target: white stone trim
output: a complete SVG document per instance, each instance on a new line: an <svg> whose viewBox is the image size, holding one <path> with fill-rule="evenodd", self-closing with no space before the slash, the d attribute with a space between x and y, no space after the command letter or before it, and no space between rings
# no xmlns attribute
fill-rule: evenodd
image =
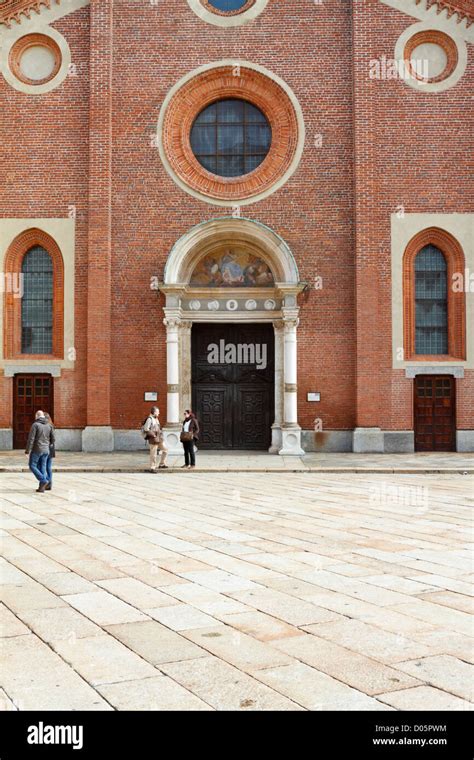
<svg viewBox="0 0 474 760"><path fill-rule="evenodd" d="M24 374L22 373L31 374L49 374L53 377L61 377L61 365L57 363L47 364L37 364L26 361L24 362L12 361L12 363L6 363L4 370L4 377L13 377L17 374Z"/></svg>
<svg viewBox="0 0 474 760"><path fill-rule="evenodd" d="M70 350L75 347L74 306L75 282L75 220L70 218L62 219L39 219L35 218L25 219L5 219L0 219L0 271L4 273L4 260L9 247L13 240L20 234L28 229L37 228L47 233L57 244L62 254L64 269L64 359L57 358L32 360L27 357L23 360L13 359L5 359L3 353L3 334L4 296L0 288L0 368L5 371L7 367L14 366L18 371L39 372L49 372L57 367L71 369L75 367L75 360L68 358ZM23 366L29 368L24 371Z"/></svg>
<svg viewBox="0 0 474 760"><path fill-rule="evenodd" d="M245 60L233 59L223 59L216 62L208 63L189 72L180 79L168 92L161 107L157 127L157 144L161 160L168 174L181 189L193 197L212 205L231 208L256 203L280 189L289 179L297 169L302 156L305 140L305 127L302 109L294 93L287 83L277 75L262 66ZM227 200L212 198L192 188L177 175L168 160L163 144L163 126L168 105L176 93L189 81L200 74L209 70L227 66L233 68L239 66L257 71L277 83L285 92L292 104L296 114L298 138L295 153L292 161L285 173L266 190L249 198Z"/></svg>
<svg viewBox="0 0 474 760"><path fill-rule="evenodd" d="M206 252L208 246L228 239L234 242L244 242L257 248L271 260L276 278L283 283L294 284L299 283L299 274L297 265L289 246L275 231L263 224L247 218L221 217L196 225L187 232L173 245L165 265L164 276L164 284L178 284L188 282L196 263Z"/></svg>
<svg viewBox="0 0 474 760"><path fill-rule="evenodd" d="M398 353L404 346L403 323L403 256L409 242L416 234L427 228L438 227L450 233L461 245L465 258L465 265L470 273L474 273L474 214L422 214L418 213L399 215L395 212L391 217L391 263L392 285L392 353L393 369L404 369L415 364L412 360L406 361L399 358ZM466 360L450 360L448 364L452 367L458 366L474 370L474 293L466 292ZM442 368L447 362L441 361L436 365L431 357L429 360L416 362L417 367L429 366Z"/></svg>
<svg viewBox="0 0 474 760"><path fill-rule="evenodd" d="M439 93L449 89L457 84L465 72L468 58L466 44L462 36L451 28L447 32L444 24L438 18L428 21L423 21L412 25L405 29L396 42L394 56L401 70L406 70L406 75L403 82L421 93ZM448 34L452 38L456 45L458 53L458 61L455 69L447 78L437 82L425 82L421 81L411 74L407 69L404 57L405 48L410 38L421 31L438 30Z"/></svg>
<svg viewBox="0 0 474 760"><path fill-rule="evenodd" d="M29 26L27 30L21 24L15 31L17 36L12 36L8 38L0 38L2 45L0 52L0 69L6 81L15 89L26 94L38 96L49 92L58 87L65 79L69 73L71 62L71 54L69 46L65 38L56 29L43 25L38 25L34 29ZM18 39L33 32L41 34L54 40L57 44L60 50L61 58L61 65L56 75L49 81L43 84L34 85L26 83L17 78L11 70L9 64L9 56L11 48Z"/></svg>
<svg viewBox="0 0 474 760"><path fill-rule="evenodd" d="M247 10L241 13L230 15L221 15L208 10L203 5L200 0L187 0L190 7L197 16L207 23L217 26L227 28L231 28L246 24L253 20L263 12L268 4L269 0L255 0L255 4Z"/></svg>
<svg viewBox="0 0 474 760"><path fill-rule="evenodd" d="M458 379L464 379L464 367L460 366L440 365L430 365L426 365L420 367L415 365L413 366L407 366L405 369L405 377L408 379L413 379L419 375L451 375Z"/></svg>

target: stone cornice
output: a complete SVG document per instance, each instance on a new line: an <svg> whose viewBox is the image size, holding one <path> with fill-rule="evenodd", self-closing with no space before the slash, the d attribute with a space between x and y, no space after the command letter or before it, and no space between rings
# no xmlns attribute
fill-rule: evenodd
<svg viewBox="0 0 474 760"><path fill-rule="evenodd" d="M383 4L396 9L421 21L434 22L437 28L443 28L446 33L464 37L466 41L474 43L474 0L379 0Z"/></svg>
<svg viewBox="0 0 474 760"><path fill-rule="evenodd" d="M447 9L447 17L449 18L454 14L456 14L458 18L458 23L464 19L467 19L467 26L470 26L474 21L474 4L473 0L415 0L417 5L423 2L429 8L434 5L437 6L439 12Z"/></svg>
<svg viewBox="0 0 474 760"><path fill-rule="evenodd" d="M52 4L60 4L61 0L4 0L0 5L0 24L5 24L9 29L13 21L20 25L23 16L29 19L32 13L40 14L42 8L50 8Z"/></svg>
<svg viewBox="0 0 474 760"><path fill-rule="evenodd" d="M13 30L21 25L27 26L31 22L41 16L41 22L47 25L52 22L89 4L89 0L0 0L0 32L3 30Z"/></svg>

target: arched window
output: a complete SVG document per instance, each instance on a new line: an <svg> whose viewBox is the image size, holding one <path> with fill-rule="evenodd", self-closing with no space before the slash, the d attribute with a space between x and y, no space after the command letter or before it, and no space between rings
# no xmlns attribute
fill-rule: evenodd
<svg viewBox="0 0 474 760"><path fill-rule="evenodd" d="M20 233L12 242L5 257L4 268L6 278L16 282L20 280L20 292L6 292L4 296L4 334L3 338L5 359L20 359L24 357L64 358L64 263L60 248L54 239L43 230L32 228Z"/></svg>
<svg viewBox="0 0 474 760"><path fill-rule="evenodd" d="M457 240L448 232L440 228L432 227L417 233L408 244L403 257L403 310L404 332L404 359L409 360L464 360L466 356L465 339L466 332L465 321L465 293L452 287L456 276L464 276L465 260L462 248Z"/></svg>
<svg viewBox="0 0 474 760"><path fill-rule="evenodd" d="M21 302L21 354L51 354L53 350L53 263L50 255L42 246L34 246L23 257L22 268L23 296Z"/></svg>
<svg viewBox="0 0 474 760"><path fill-rule="evenodd" d="M415 354L420 355L448 354L448 311L447 288L447 265L443 253L435 246L430 244L422 248L416 256L415 263Z"/></svg>

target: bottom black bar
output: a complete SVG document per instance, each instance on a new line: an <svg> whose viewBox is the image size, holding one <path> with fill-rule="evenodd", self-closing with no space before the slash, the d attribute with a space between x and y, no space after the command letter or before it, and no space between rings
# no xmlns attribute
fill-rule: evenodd
<svg viewBox="0 0 474 760"><path fill-rule="evenodd" d="M163 753L202 752L220 755L242 753L242 757L275 750L282 754L288 742L293 755L300 749L317 757L351 757L356 753L362 758L397 758L473 760L472 713L466 712L243 712L8 712L2 714L2 728L0 736L0 760L16 760L21 757L94 758L156 758Z"/></svg>

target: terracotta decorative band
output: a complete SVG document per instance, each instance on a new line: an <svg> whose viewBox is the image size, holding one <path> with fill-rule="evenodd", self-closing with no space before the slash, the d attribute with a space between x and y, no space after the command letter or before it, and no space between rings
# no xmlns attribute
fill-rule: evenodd
<svg viewBox="0 0 474 760"><path fill-rule="evenodd" d="M179 393L179 385L175 384L169 384L167 387L167 392L170 393Z"/></svg>
<svg viewBox="0 0 474 760"><path fill-rule="evenodd" d="M235 64L234 68L229 65L207 70L198 74L184 84L173 97L167 107L163 124L163 148L170 165L175 174L192 189L206 196L227 201L250 198L267 190L285 174L293 161L298 145L298 122L294 106L284 89L275 81L259 71ZM245 175L236 177L222 177L209 172L198 161L191 150L190 133L195 119L203 109L214 102L223 99L242 99L250 102L263 112L271 126L272 140L269 153L257 168Z"/></svg>
<svg viewBox="0 0 474 760"><path fill-rule="evenodd" d="M201 3L205 9L214 14L226 17L231 16L235 16L243 13L250 9L255 3L255 0L249 0L245 3L239 8L234 10L224 11L226 10L221 10L212 5L212 3L207 0L201 0Z"/></svg>
<svg viewBox="0 0 474 760"><path fill-rule="evenodd" d="M295 384L291 384L285 383L284 389L285 393L296 393L297 391L297 385Z"/></svg>
<svg viewBox="0 0 474 760"><path fill-rule="evenodd" d="M454 71L458 63L458 49L454 40L442 31L441 30L424 30L414 34L408 41L405 46L404 55L405 63L412 76L421 81L432 83L440 82L448 78ZM412 65L411 60L413 52L418 46L426 43L430 43L440 46L445 52L447 59L447 63L444 70L435 77L426 79L419 74Z"/></svg>

